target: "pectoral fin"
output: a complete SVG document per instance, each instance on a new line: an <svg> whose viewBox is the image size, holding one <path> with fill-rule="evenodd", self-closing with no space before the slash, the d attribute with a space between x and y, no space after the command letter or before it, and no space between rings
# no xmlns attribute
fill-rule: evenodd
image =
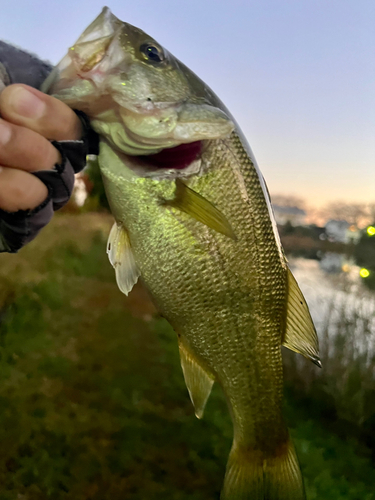
<svg viewBox="0 0 375 500"><path fill-rule="evenodd" d="M120 224L114 223L109 236L107 246L107 252L110 262L115 270L117 283L120 290L126 295L130 292L137 281L140 275L138 268L135 261L128 234L125 228Z"/></svg>
<svg viewBox="0 0 375 500"><path fill-rule="evenodd" d="M214 230L235 240L237 239L230 224L224 215L212 203L185 185L181 180L177 179L176 182L176 190L175 197L173 200L166 202L167 205L178 209L186 213L198 221Z"/></svg>
<svg viewBox="0 0 375 500"><path fill-rule="evenodd" d="M190 352L185 347L180 341L179 344L179 348L182 368L187 388L192 402L195 408L195 414L198 418L202 418L205 406L213 385L215 377L204 368L200 364Z"/></svg>
<svg viewBox="0 0 375 500"><path fill-rule="evenodd" d="M291 271L288 268L288 298L287 311L286 332L282 343L286 347L304 356L309 359L318 366L321 367L321 363L319 357L318 337L307 305L302 293Z"/></svg>

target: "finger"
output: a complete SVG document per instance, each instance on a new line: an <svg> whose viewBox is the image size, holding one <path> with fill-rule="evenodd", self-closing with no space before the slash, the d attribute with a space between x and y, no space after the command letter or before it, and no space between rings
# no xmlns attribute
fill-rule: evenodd
<svg viewBox="0 0 375 500"><path fill-rule="evenodd" d="M61 157L57 149L45 138L32 130L12 124L0 119L0 165L31 171L51 169L56 163L60 163Z"/></svg>
<svg viewBox="0 0 375 500"><path fill-rule="evenodd" d="M5 167L0 167L0 208L9 212L15 212L19 210L24 210L33 209L39 206L48 196L48 190L44 183L33 175L23 171Z"/></svg>
<svg viewBox="0 0 375 500"><path fill-rule="evenodd" d="M16 84L6 87L0 95L0 112L2 117L8 121L17 125L26 127L40 134L44 137L50 140L76 140L81 138L82 132L81 122L75 113L65 104L53 97L45 94L33 88L23 84Z"/></svg>

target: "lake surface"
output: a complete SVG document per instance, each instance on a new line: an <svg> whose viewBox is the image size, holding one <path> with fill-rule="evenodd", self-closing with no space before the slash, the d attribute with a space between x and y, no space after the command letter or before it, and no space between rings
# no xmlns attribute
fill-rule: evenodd
<svg viewBox="0 0 375 500"><path fill-rule="evenodd" d="M347 343L346 348L350 345L354 357L364 353L375 353L375 293L367 289L359 273L360 268L349 261L345 261L344 257L336 254L329 254L328 257L324 256L321 261L298 258L289 258L289 265L308 303L313 320L317 330L322 351L327 351L334 343L338 336L345 337Z"/></svg>

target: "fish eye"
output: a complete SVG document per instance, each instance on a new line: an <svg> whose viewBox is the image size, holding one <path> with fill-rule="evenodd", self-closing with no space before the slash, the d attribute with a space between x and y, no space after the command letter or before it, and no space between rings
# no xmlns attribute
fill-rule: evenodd
<svg viewBox="0 0 375 500"><path fill-rule="evenodd" d="M149 43L146 43L141 45L140 50L147 60L154 63L160 63L164 61L165 57L164 53L161 48L158 47Z"/></svg>

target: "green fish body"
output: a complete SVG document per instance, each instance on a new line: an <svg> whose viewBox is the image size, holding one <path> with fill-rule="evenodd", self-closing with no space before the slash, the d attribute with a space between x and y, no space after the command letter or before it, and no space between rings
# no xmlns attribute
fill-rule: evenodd
<svg viewBox="0 0 375 500"><path fill-rule="evenodd" d="M50 92L70 105L87 113L93 126L101 136L99 163L112 212L116 222L109 239L108 252L121 290L128 293L140 275L160 311L173 326L177 334L183 373L197 415L201 418L214 381L218 382L224 391L234 426L234 437L221 498L225 500L303 500L305 496L298 461L282 416L283 378L281 346L285 345L319 364L317 338L306 303L287 265L272 217L272 211L267 191L250 149L233 119L217 97L190 71L143 32L115 18L107 8L84 33L59 65L47 84ZM102 75L121 75L120 80L110 81ZM174 159L184 166L174 167ZM155 161L162 157L162 167Z"/></svg>

